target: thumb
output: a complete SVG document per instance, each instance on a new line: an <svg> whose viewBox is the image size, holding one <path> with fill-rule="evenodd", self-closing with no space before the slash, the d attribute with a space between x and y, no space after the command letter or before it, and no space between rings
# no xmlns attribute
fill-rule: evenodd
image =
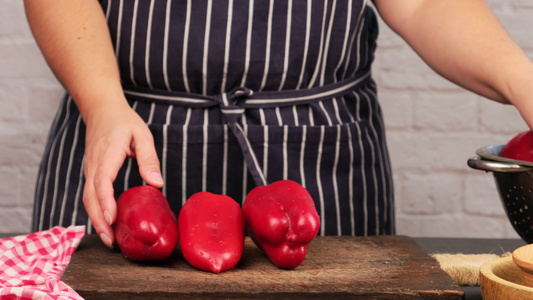
<svg viewBox="0 0 533 300"><path fill-rule="evenodd" d="M164 182L161 174L160 167L160 163L156 152L151 134L149 134L135 140L134 149L136 159L139 167L139 171L141 176L148 184L159 188L163 186Z"/></svg>

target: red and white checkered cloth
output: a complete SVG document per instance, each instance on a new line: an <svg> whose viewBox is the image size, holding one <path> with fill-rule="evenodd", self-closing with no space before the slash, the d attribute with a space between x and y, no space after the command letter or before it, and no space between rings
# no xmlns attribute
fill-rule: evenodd
<svg viewBox="0 0 533 300"><path fill-rule="evenodd" d="M0 299L20 299L24 300L35 299L45 300L54 299L84 299L71 288L60 280L69 262L85 233L85 226L71 226L67 228L61 227L55 227L51 229L25 235L0 239Z"/></svg>

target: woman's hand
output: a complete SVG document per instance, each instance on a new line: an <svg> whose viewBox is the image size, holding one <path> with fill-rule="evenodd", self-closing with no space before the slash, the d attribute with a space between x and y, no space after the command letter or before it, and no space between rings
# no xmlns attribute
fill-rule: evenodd
<svg viewBox="0 0 533 300"><path fill-rule="evenodd" d="M112 106L105 106L93 109L86 121L85 175L86 179L84 190L83 201L87 212L96 231L107 246L111 247L114 242L113 231L111 225L115 222L117 213L113 187L113 183L119 170L127 157L136 158L142 178L149 184L159 188L164 184L161 176L158 158L154 147L152 135L144 121L129 107L125 100L118 105Z"/></svg>
<svg viewBox="0 0 533 300"><path fill-rule="evenodd" d="M160 188L163 184L159 170L159 162L154 149L153 138L145 123L128 105L122 89L119 71L106 19L99 2L95 0L74 1L70 0L24 0L26 15L36 41L50 67L58 79L70 94L75 102L87 127L86 138L86 147L84 203L92 223L104 243L111 247L114 241L113 232L110 226L116 218L116 207L112 184L126 157L136 157L142 178L149 184Z"/></svg>

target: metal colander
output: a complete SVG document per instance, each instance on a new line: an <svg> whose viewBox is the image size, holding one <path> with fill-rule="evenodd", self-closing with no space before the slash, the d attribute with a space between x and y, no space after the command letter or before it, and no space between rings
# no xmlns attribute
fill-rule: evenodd
<svg viewBox="0 0 533 300"><path fill-rule="evenodd" d="M493 173L501 200L505 211L512 226L522 239L528 243L533 243L533 163L500 157L500 153L505 145L493 145L476 150L478 156L468 159L468 166L474 169L481 170Z"/></svg>

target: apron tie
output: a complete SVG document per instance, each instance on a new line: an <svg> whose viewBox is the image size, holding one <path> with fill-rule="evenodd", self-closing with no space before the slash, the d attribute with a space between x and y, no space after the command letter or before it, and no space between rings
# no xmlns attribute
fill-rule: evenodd
<svg viewBox="0 0 533 300"><path fill-rule="evenodd" d="M236 87L229 92L220 94L214 97L218 103L220 107L221 112L226 123L230 123L235 122L242 116L245 110L243 104L249 97L253 95L253 91L251 89L244 87Z"/></svg>
<svg viewBox="0 0 533 300"><path fill-rule="evenodd" d="M247 108L260 108L307 104L323 100L342 96L371 81L370 70L368 72L333 83L322 86L306 89L298 90L264 91L254 93L251 89L244 87L236 87L228 92L217 95L203 95L172 91L157 90L140 87L124 87L124 93L129 97L143 101L156 102L172 105L178 105L197 108L203 108L219 106L224 121L228 126L238 141L249 170L256 185L267 185L268 183L251 145L246 133L238 122Z"/></svg>
<svg viewBox="0 0 533 300"><path fill-rule="evenodd" d="M252 176L256 185L267 185L268 183L260 166L256 156L242 127L237 122L245 112L245 108L243 105L248 98L253 95L253 91L251 89L244 87L236 87L228 93L223 93L214 97L218 103L224 120L236 138L239 144L244 157L248 166L248 169Z"/></svg>

